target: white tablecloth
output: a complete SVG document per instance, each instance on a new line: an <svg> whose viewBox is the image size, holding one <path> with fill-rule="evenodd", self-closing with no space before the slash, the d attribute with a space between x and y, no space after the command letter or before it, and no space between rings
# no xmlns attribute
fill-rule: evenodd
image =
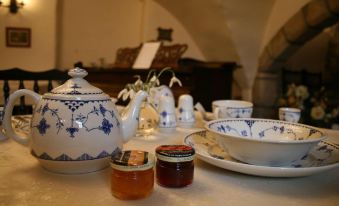
<svg viewBox="0 0 339 206"><path fill-rule="evenodd" d="M229 205L252 205L296 206L305 205L309 206L318 205L326 205L339 206L339 168L335 169L313 176L297 178L269 178L246 175L219 168L197 159L195 161L195 173L193 184L187 187L178 189L165 188L155 184L154 191L151 196L145 199L133 201L122 201L112 196L110 192L110 168L93 173L78 175L64 175L51 173L40 167L37 160L29 154L29 149L22 146L11 140L0 142L0 206L19 205L70 205L74 206L93 205L97 206L104 205L135 205L178 206L183 205L187 206L194 205L200 206ZM173 134L157 134L150 140L135 139L124 145L124 149L141 149L154 152L155 147L161 144L173 144L182 143L183 137L196 130L179 129ZM339 132L327 130L333 140L339 143Z"/></svg>

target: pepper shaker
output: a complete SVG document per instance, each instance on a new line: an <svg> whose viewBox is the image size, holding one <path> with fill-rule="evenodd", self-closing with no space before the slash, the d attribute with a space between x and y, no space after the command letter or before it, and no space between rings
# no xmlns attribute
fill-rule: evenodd
<svg viewBox="0 0 339 206"><path fill-rule="evenodd" d="M186 94L179 96L178 109L178 119L177 117L178 125L181 127L188 128L192 127L195 122L195 119L193 105L193 99L191 95Z"/></svg>

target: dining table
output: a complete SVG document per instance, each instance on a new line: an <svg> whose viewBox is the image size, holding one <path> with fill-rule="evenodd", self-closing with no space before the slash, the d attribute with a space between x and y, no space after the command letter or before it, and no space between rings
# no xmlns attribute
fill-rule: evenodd
<svg viewBox="0 0 339 206"><path fill-rule="evenodd" d="M299 205L315 206L319 205L326 206L339 206L339 166L316 174L299 177L271 177L246 174L225 169L211 164L198 158L194 159L194 179L191 185L180 188L170 188L159 186L155 181L153 193L148 197L138 200L121 200L112 196L110 187L111 167L99 171L83 174L59 174L48 171L41 167L38 162L30 153L29 148L18 144L13 139L4 139L0 144L0 206L23 205L47 205L51 206L64 205L80 206L87 205L99 206L104 205L116 205L127 206L131 205L164 206L207 206L230 205L235 206L248 205L301 206ZM154 154L156 146L167 144L183 144L185 137L195 132L203 130L204 122L201 117L197 117L196 124L191 128L182 128L178 127L172 133L162 133L156 130L153 135L135 137L123 146L124 150L134 149L147 151ZM333 144L338 146L339 140L339 131L324 129L324 133Z"/></svg>

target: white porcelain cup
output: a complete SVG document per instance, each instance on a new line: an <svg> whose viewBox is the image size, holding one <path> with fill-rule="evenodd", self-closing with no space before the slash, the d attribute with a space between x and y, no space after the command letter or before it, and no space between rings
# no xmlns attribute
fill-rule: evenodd
<svg viewBox="0 0 339 206"><path fill-rule="evenodd" d="M214 116L216 119L229 118L247 118L251 117L253 110L253 103L247 101L235 100L217 100L212 102L212 109Z"/></svg>
<svg viewBox="0 0 339 206"><path fill-rule="evenodd" d="M173 132L176 128L176 121L175 106L173 98L168 96L161 96L160 99L158 113L159 113L159 117L158 130L161 132Z"/></svg>
<svg viewBox="0 0 339 206"><path fill-rule="evenodd" d="M279 108L279 119L284 121L293 122L298 122L300 119L301 114L301 110L297 108L284 107L280 107L282 108Z"/></svg>
<svg viewBox="0 0 339 206"><path fill-rule="evenodd" d="M188 128L192 127L195 122L194 110L193 103L193 99L191 95L186 94L179 96L178 107L177 120L180 127Z"/></svg>

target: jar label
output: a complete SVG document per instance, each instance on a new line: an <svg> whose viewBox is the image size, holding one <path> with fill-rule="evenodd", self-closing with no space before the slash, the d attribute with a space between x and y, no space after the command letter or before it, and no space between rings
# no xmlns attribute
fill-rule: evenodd
<svg viewBox="0 0 339 206"><path fill-rule="evenodd" d="M113 168L124 171L143 170L149 169L149 168L153 167L154 162L153 157L153 156L148 153L148 152L136 150L129 150L127 151L123 151L119 153L113 155L111 159L111 164L112 168Z"/></svg>
<svg viewBox="0 0 339 206"><path fill-rule="evenodd" d="M162 155L157 153L156 155L157 159L168 162L186 162L194 160L194 155L189 156L177 157L173 157Z"/></svg>
<svg viewBox="0 0 339 206"><path fill-rule="evenodd" d="M156 157L164 161L175 162L183 162L190 161L194 159L195 150L191 147L186 145L162 145L156 148Z"/></svg>

